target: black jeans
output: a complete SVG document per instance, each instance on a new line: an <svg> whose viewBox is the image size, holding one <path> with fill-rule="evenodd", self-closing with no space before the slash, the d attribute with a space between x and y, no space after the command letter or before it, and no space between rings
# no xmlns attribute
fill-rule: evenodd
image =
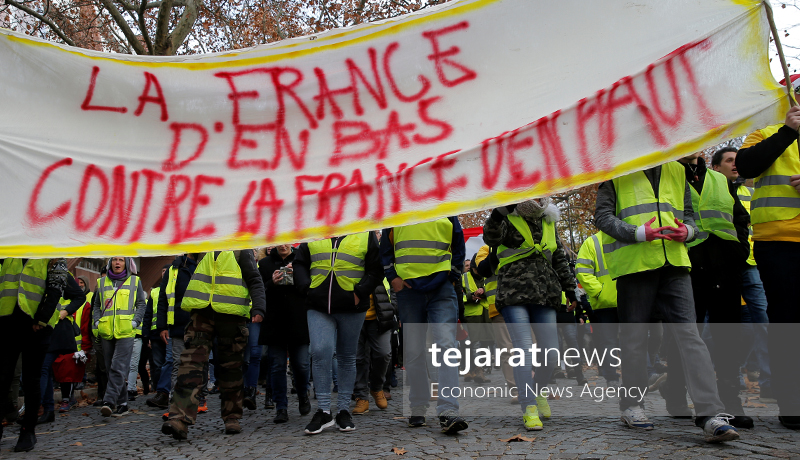
<svg viewBox="0 0 800 460"><path fill-rule="evenodd" d="M53 328L46 327L36 332L33 331L33 319L16 307L11 315L0 318L0 377L0 407L6 407L9 392L18 358L22 354L22 386L25 394L24 398L26 409L22 424L24 428L31 430L35 428L38 416L38 409L41 403L40 380L44 358L50 344L50 340Z"/></svg>
<svg viewBox="0 0 800 460"><path fill-rule="evenodd" d="M754 245L754 254L761 276L768 303L767 314L769 319L768 342L770 365L772 373L772 387L776 394L781 416L800 416L800 393L797 389L800 378L800 354L798 354L798 327L800 320L800 269L797 262L800 257L800 242L756 241Z"/></svg>

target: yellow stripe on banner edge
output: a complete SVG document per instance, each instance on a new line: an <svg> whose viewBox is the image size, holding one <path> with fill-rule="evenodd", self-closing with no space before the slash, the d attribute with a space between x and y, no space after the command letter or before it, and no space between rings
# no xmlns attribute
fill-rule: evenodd
<svg viewBox="0 0 800 460"><path fill-rule="evenodd" d="M297 58L329 50L342 48L352 45L399 33L404 30L442 19L460 15L480 9L503 0L476 0L460 5L451 6L445 3L442 10L420 13L414 19L415 12L410 13L406 19L390 19L383 23L362 25L337 33L332 33L319 38L313 35L288 39L294 41L310 38L306 41L271 47L268 43L269 50L282 50L296 47L311 43L311 48L258 57L214 62L161 62L135 61L120 59L109 56L90 55L79 51L74 51L67 45L57 44L42 40L36 40L16 35L4 35L8 40L31 46L42 46L93 60L111 61L120 64L138 67L156 68L160 67L181 68L188 70L203 70L249 66ZM231 52L222 52L223 57L234 58L244 54L265 51L265 45L258 46ZM379 30L347 40L329 44L317 44L378 28ZM388 23L397 21L392 26ZM173 58L182 56L169 56Z"/></svg>
<svg viewBox="0 0 800 460"><path fill-rule="evenodd" d="M173 245L141 243L117 244L99 244L89 243L83 246L63 247L40 245L0 246L0 258L9 257L44 258L57 257L144 256L173 255L189 252L206 252L214 250L248 249L270 245L294 243L329 237L434 220L446 216L451 216L513 203L532 198L558 193L604 181L681 158L727 139L744 135L755 129L749 118L712 129L695 139L678 144L667 150L654 152L628 161L610 170L581 173L570 177L543 181L526 190L498 192L483 198L469 201L441 203L430 209L406 211L377 220L362 219L345 225L312 227L299 231L285 232L268 241L265 237L248 234L232 234L220 240L201 242L190 242ZM769 111L771 106L788 106L788 102L783 97L764 109Z"/></svg>

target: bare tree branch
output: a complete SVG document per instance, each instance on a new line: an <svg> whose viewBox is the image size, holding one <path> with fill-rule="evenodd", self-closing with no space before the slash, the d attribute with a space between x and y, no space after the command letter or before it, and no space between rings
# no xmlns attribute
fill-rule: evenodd
<svg viewBox="0 0 800 460"><path fill-rule="evenodd" d="M173 54L179 48L193 28L198 16L198 5L197 0L186 0L186 5L177 24L170 35L170 54Z"/></svg>
<svg viewBox="0 0 800 460"><path fill-rule="evenodd" d="M107 9L117 25L122 31L130 46L137 54L142 55L148 54L147 52L129 27L127 22L115 5L113 4L111 0L101 0L103 6Z"/></svg>
<svg viewBox="0 0 800 460"><path fill-rule="evenodd" d="M71 46L75 46L75 43L68 37L64 33L53 21L32 9L13 0L5 0L6 4L13 6L38 19L49 26L52 31L67 44Z"/></svg>
<svg viewBox="0 0 800 460"><path fill-rule="evenodd" d="M153 44L148 33L145 20L146 18L146 7L147 3L143 0L141 0L141 4L138 13L138 17L139 27L150 55L154 54Z"/></svg>
<svg viewBox="0 0 800 460"><path fill-rule="evenodd" d="M154 55L167 55L168 47L170 46L169 37L169 23L172 6L172 0L163 0L160 5L157 20L156 34L154 44Z"/></svg>
<svg viewBox="0 0 800 460"><path fill-rule="evenodd" d="M121 0L120 3L123 7L123 9L133 11L137 11L141 9L148 10L157 8L161 8L162 1L157 1L146 3L145 2L143 7L135 5L125 0ZM183 7L181 6L186 6L186 2L183 0L175 0L172 2L172 6Z"/></svg>

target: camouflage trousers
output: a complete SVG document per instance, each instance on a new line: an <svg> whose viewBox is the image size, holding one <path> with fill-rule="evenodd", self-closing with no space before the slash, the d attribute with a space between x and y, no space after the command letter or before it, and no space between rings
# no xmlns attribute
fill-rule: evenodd
<svg viewBox="0 0 800 460"><path fill-rule="evenodd" d="M195 423L199 402L198 397L206 379L203 374L215 338L217 342L215 354L215 373L222 400L221 415L223 420L241 419L243 412L243 374L242 369L244 350L247 344L249 334L245 317L215 313L210 307L191 314L191 320L186 329L185 338L186 346L180 356L177 380L173 393L173 402L170 407L169 418L181 420L190 425Z"/></svg>

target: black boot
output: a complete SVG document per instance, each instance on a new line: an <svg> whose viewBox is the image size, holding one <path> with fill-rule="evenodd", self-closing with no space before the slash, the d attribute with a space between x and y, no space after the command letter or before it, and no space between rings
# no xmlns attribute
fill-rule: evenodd
<svg viewBox="0 0 800 460"><path fill-rule="evenodd" d="M285 409L281 409L277 410L276 415L273 421L273 422L277 424L284 423L288 422L289 418L288 415L288 411Z"/></svg>
<svg viewBox="0 0 800 460"><path fill-rule="evenodd" d="M299 411L301 415L305 416L311 412L311 405L307 390L304 394L298 394L299 402Z"/></svg>
<svg viewBox="0 0 800 460"><path fill-rule="evenodd" d="M717 383L719 397L725 408L725 412L735 417L729 421L730 425L736 428L742 428L749 429L754 427L754 422L752 418L745 415L741 400L739 396L738 382L734 381L726 381L720 379Z"/></svg>
<svg viewBox="0 0 800 460"><path fill-rule="evenodd" d="M46 411L38 418L37 423L37 424L50 423L54 422L55 419L54 415L54 411Z"/></svg>
<svg viewBox="0 0 800 460"><path fill-rule="evenodd" d="M244 390L243 407L252 410L257 410L256 399L256 387L245 387Z"/></svg>
<svg viewBox="0 0 800 460"><path fill-rule="evenodd" d="M272 399L272 394L271 390L266 390L265 395L265 409L273 409L275 408L275 404L273 400Z"/></svg>
<svg viewBox="0 0 800 460"><path fill-rule="evenodd" d="M23 427L20 431L18 441L14 449L15 452L27 452L32 450L37 442L35 434L35 430L32 428L27 428Z"/></svg>

